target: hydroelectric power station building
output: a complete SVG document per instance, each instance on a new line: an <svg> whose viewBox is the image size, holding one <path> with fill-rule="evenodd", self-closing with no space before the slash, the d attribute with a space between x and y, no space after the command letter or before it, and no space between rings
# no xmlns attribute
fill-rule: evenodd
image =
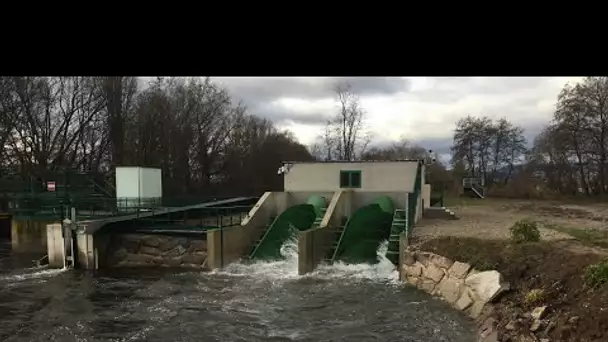
<svg viewBox="0 0 608 342"><path fill-rule="evenodd" d="M220 268L240 260L269 260L281 258L281 247L289 240L297 240L299 273L303 274L312 271L319 263L339 261L350 263L376 262L378 248L382 242L388 241L387 257L397 265L399 257L400 241L405 241L415 223L421 218L424 210L435 211L430 208L430 186L425 183L425 160L396 160L392 161L368 161L286 162L277 176L284 177L284 191L264 193L254 204L241 211L226 206L247 203L248 198L229 199L181 207L167 207L150 209L115 217L72 223L74 235L76 265L87 268L104 267L118 246L113 237L123 234L136 235L157 235L156 240L179 234L181 240L195 239L198 250L204 249L204 269ZM66 226L59 223L46 227L49 250L49 260L59 260L69 254L63 246L67 246L62 234ZM179 251L171 250L171 266L191 264L194 255L184 256L195 246L192 242L179 248L170 243L165 244ZM151 264L163 263L160 257L148 255ZM137 191L145 193L146 181L137 183ZM209 225L209 217L217 214L217 224ZM116 179L117 187L127 183L132 187L134 183ZM163 196L157 192L158 185L154 185L154 196ZM234 213L238 213L238 220L233 221ZM162 248L152 246L145 251ZM126 173L117 172L117 178ZM156 178L155 183L161 182L156 174ZM154 241L155 246L163 242ZM136 250L128 253L142 253Z"/></svg>

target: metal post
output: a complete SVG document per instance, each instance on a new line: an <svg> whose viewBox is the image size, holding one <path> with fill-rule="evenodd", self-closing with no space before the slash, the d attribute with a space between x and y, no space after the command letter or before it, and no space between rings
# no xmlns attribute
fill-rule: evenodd
<svg viewBox="0 0 608 342"><path fill-rule="evenodd" d="M73 269L75 267L74 244L74 236L76 225L76 208L72 206L71 210L71 214L70 233L70 247L71 265Z"/></svg>
<svg viewBox="0 0 608 342"><path fill-rule="evenodd" d="M218 215L218 219L220 230L221 249L220 263L220 267L223 268L224 266L224 255L223 251L224 243L224 237L223 230L222 219L221 214L219 217Z"/></svg>

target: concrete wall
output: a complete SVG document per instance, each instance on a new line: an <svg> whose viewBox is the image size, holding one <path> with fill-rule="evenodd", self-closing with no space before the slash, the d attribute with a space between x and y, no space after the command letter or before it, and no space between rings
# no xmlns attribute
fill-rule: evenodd
<svg viewBox="0 0 608 342"><path fill-rule="evenodd" d="M59 223L55 223L46 225L47 247L47 253L48 257L49 267L54 268L63 268L64 264L65 256L65 244L64 240L62 236L62 225Z"/></svg>
<svg viewBox="0 0 608 342"><path fill-rule="evenodd" d="M270 218L279 214L288 207L288 194L281 192L265 192L243 220L240 226L207 231L208 267L211 269L220 268L245 256L249 251L253 243L260 238L265 226L270 223Z"/></svg>
<svg viewBox="0 0 608 342"><path fill-rule="evenodd" d="M334 243L337 236L338 227L327 226L312 229L299 233L298 240L298 273L301 275L311 272L327 257L333 243Z"/></svg>
<svg viewBox="0 0 608 342"><path fill-rule="evenodd" d="M386 191L384 192L355 192L353 195L353 203L355 211L360 208L366 205L373 203L374 200L380 196L387 196L392 199L396 209L400 208L404 209L407 208L407 199L408 193L404 192Z"/></svg>
<svg viewBox="0 0 608 342"><path fill-rule="evenodd" d="M287 192L286 190L287 201L288 207L298 204L302 204L306 203L309 197L313 195L317 195L321 196L325 198L328 205L331 200L334 192L328 191L307 191Z"/></svg>
<svg viewBox="0 0 608 342"><path fill-rule="evenodd" d="M200 236L176 236L149 234L123 234L112 236L110 246L106 251L106 257L100 257L100 264L103 259L104 266L115 267L132 267L149 266L172 267L197 268L202 269L206 268L207 252L207 247L206 238L204 234Z"/></svg>
<svg viewBox="0 0 608 342"><path fill-rule="evenodd" d="M340 225L342 217L350 217L355 210L354 204L354 200L355 192L348 190L341 190L334 193L331 198L325 214L323 219L319 227L333 226L335 227Z"/></svg>
<svg viewBox="0 0 608 342"><path fill-rule="evenodd" d="M86 234L82 232L78 232L76 237L77 243L77 250L76 254L78 267L86 269L96 269L99 252L95 247L94 238L93 234Z"/></svg>
<svg viewBox="0 0 608 342"><path fill-rule="evenodd" d="M422 196L424 201L424 208L426 208L430 207L431 188L431 185L429 184L423 184L422 192Z"/></svg>
<svg viewBox="0 0 608 342"><path fill-rule="evenodd" d="M11 242L13 251L18 252L36 252L45 253L47 250L47 230L46 226L49 224L57 223L57 221L20 220L14 218L11 222Z"/></svg>
<svg viewBox="0 0 608 342"><path fill-rule="evenodd" d="M298 233L298 273L301 275L311 272L326 258L333 244L338 237L337 232L338 232L342 217L351 215L353 210L352 200L355 193L351 191L338 191L332 196L323 219L319 227Z"/></svg>
<svg viewBox="0 0 608 342"><path fill-rule="evenodd" d="M340 171L345 170L361 170L361 188L351 190L356 192L365 191L377 192L386 191L392 192L393 191L411 192L414 185L417 166L418 162L414 161L404 161L402 162L332 162L310 163L297 163L293 164L289 172L284 175L284 188L286 192L313 191L336 191L340 190Z"/></svg>

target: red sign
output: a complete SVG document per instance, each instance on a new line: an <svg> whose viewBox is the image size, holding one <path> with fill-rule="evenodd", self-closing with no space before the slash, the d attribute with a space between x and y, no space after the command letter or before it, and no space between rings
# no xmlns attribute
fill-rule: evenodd
<svg viewBox="0 0 608 342"><path fill-rule="evenodd" d="M47 191L52 192L54 192L55 191L56 185L54 181L51 181L47 182Z"/></svg>

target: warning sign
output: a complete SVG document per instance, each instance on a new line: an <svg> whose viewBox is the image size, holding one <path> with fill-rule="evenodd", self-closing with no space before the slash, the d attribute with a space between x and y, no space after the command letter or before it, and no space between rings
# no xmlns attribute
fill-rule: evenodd
<svg viewBox="0 0 608 342"><path fill-rule="evenodd" d="M51 181L47 182L47 191L52 192L54 192L55 191L56 185L54 181Z"/></svg>

